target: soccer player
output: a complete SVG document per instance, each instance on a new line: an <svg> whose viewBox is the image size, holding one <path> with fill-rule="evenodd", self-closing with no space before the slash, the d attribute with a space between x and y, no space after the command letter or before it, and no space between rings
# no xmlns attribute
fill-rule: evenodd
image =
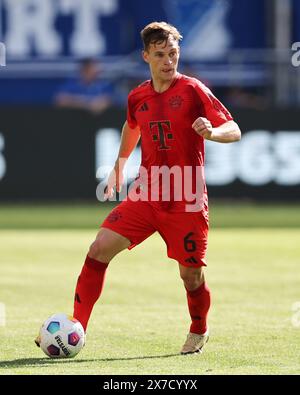
<svg viewBox="0 0 300 395"><path fill-rule="evenodd" d="M141 138L142 159L140 175L135 182L137 186L134 196L129 193L128 197L112 210L101 226L99 233L90 248L76 286L73 316L78 319L86 330L93 307L101 293L108 264L121 251L127 248L131 249L157 231L166 243L168 256L178 262L180 275L186 291L187 303L191 319L191 323L186 341L181 350L182 354L201 352L209 337L207 318L211 301L209 288L205 280L204 272L208 230L208 216L207 193L202 171L204 164L204 140L227 143L240 140L241 132L228 111L214 96L208 88L197 79L180 74L177 70L180 53L179 41L183 38L175 27L164 22L153 22L146 26L141 33L144 49L142 53L143 59L150 67L151 79L131 91L128 97L127 119L123 127L118 157L113 171L108 179L107 196L112 196L115 187L120 192L123 178L122 174L125 163ZM172 169L173 178L165 185L161 178L163 174L156 171L162 168ZM180 193L189 183L195 194ZM145 197L150 190L156 192L150 196ZM169 198L164 199L168 194L163 188L168 188ZM178 180L178 174L182 175L181 184Z"/></svg>

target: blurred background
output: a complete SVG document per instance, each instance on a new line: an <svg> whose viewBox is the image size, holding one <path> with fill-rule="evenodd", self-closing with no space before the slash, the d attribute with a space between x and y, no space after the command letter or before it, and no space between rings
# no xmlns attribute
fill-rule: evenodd
<svg viewBox="0 0 300 395"><path fill-rule="evenodd" d="M154 0L147 2L132 0L0 0L0 42L6 66L0 66L0 200L4 202L21 201L36 201L87 200L96 202L96 188L103 175L96 171L101 166L113 164L117 153L121 127L125 119L127 94L135 86L149 77L148 68L141 59L140 31L148 22L164 20L176 25L183 35L181 62L179 71L198 78L210 87L216 96L228 107L241 128L244 137L238 144L228 145L206 143L206 175L210 198L231 198L255 201L294 201L300 198L300 126L298 109L300 105L300 56L297 52L300 38L300 2L295 0ZM129 162L133 167L139 165L140 153L138 147Z"/></svg>

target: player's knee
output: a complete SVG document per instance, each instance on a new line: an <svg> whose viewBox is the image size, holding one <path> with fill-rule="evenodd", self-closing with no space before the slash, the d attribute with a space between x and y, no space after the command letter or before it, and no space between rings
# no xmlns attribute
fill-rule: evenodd
<svg viewBox="0 0 300 395"><path fill-rule="evenodd" d="M88 255L92 258L102 262L108 263L111 259L111 250L109 246L110 245L105 244L103 240L99 239L96 239L91 245L89 249Z"/></svg>
<svg viewBox="0 0 300 395"><path fill-rule="evenodd" d="M180 275L182 280L183 280L185 288L190 291L196 290L204 281L204 274L200 267L199 270L192 269L188 269L183 271L181 271Z"/></svg>
<svg viewBox="0 0 300 395"><path fill-rule="evenodd" d="M100 261L105 263L109 263L113 257L126 248L130 247L130 241L126 238L116 233L111 231L104 228L101 228L95 240L90 247L88 255L92 258Z"/></svg>

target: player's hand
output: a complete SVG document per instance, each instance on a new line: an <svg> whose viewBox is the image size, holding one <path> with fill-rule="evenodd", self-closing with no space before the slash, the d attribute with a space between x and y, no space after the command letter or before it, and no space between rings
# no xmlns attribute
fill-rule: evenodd
<svg viewBox="0 0 300 395"><path fill-rule="evenodd" d="M114 193L114 189L116 186L116 191L120 194L124 180L123 171L121 170L119 165L116 165L111 172L108 178L107 186L106 187L104 192L104 196L106 199L112 197Z"/></svg>
<svg viewBox="0 0 300 395"><path fill-rule="evenodd" d="M204 138L206 139L210 139L211 136L213 131L213 128L211 123L207 118L203 117L200 117L196 119L192 125L192 127L196 132L198 134Z"/></svg>

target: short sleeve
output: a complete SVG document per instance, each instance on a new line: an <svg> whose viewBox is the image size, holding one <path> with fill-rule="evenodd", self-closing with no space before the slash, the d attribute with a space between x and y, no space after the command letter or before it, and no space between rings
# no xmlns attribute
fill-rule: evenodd
<svg viewBox="0 0 300 395"><path fill-rule="evenodd" d="M205 116L212 124L213 127L217 127L228 121L233 120L232 116L225 106L221 103L205 85L198 81L198 83L194 85L195 90L197 95L201 100L206 115Z"/></svg>
<svg viewBox="0 0 300 395"><path fill-rule="evenodd" d="M127 114L127 122L129 126L131 129L135 129L137 125L137 123L136 119L134 115L134 107L132 101L132 97L130 94L128 97Z"/></svg>

